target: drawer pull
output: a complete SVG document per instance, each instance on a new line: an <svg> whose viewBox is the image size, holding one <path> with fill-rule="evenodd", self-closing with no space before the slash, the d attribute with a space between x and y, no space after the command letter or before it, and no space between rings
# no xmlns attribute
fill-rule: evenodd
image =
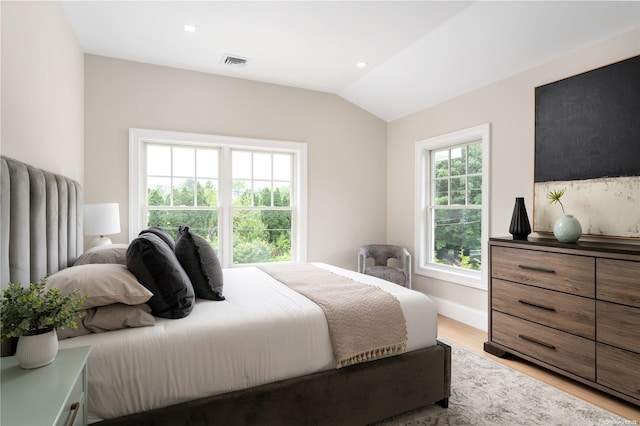
<svg viewBox="0 0 640 426"><path fill-rule="evenodd" d="M519 337L524 340L540 345L546 347L550 349L554 349L557 348L553 345L546 343L534 338L529 337L525 335L519 334Z"/></svg>
<svg viewBox="0 0 640 426"><path fill-rule="evenodd" d="M518 302L525 305L534 307L549 311L555 312L555 308L542 305L526 301L522 300L518 300Z"/></svg>
<svg viewBox="0 0 640 426"><path fill-rule="evenodd" d="M518 265L519 268L533 271L549 273L555 273L555 270L538 267L531 266L525 265Z"/></svg>
<svg viewBox="0 0 640 426"><path fill-rule="evenodd" d="M74 423L78 413L80 409L80 403L78 402L72 403L70 408L73 414L68 424L68 426L73 426Z"/></svg>

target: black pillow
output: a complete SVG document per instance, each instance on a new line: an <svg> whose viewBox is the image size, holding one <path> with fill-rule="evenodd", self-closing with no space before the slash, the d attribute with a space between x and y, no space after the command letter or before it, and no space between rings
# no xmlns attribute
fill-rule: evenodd
<svg viewBox="0 0 640 426"><path fill-rule="evenodd" d="M175 242L171 235L162 229L158 227L152 227L147 229L143 230L139 233L139 236L145 233L151 233L156 235L162 239L171 249L173 252L175 249Z"/></svg>
<svg viewBox="0 0 640 426"><path fill-rule="evenodd" d="M189 227L180 227L175 247L175 254L181 264L192 282L197 297L212 300L225 300L223 293L223 275L221 265L217 256L211 245L207 240L196 234L190 232Z"/></svg>
<svg viewBox="0 0 640 426"><path fill-rule="evenodd" d="M175 254L163 240L154 233L148 232L142 234L131 242L126 254L127 268L153 295L147 302L155 316L174 319L186 317L192 311L195 300L194 290L188 276L176 258Z"/></svg>

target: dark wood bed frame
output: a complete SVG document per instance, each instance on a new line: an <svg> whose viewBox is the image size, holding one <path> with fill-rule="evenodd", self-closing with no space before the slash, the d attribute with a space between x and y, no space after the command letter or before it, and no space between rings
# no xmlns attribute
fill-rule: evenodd
<svg viewBox="0 0 640 426"><path fill-rule="evenodd" d="M450 364L451 350L449 346L440 342L435 346L418 350L401 355L300 377L252 388L201 399L106 421L99 425L143 425L147 426L174 425L327 425L367 425L395 415L435 403L446 409L450 392Z"/></svg>
<svg viewBox="0 0 640 426"><path fill-rule="evenodd" d="M304 376L220 395L190 401L97 423L103 425L190 425L367 425L405 412L436 403L446 408L450 394L451 362L451 347L441 342L436 345L395 356ZM0 195L2 203L0 238L0 260L3 289L9 281L22 283L39 281L43 276L72 265L78 255L82 253L82 191L79 184L67 178L34 168L18 161L2 157L0 163L1 180Z"/></svg>

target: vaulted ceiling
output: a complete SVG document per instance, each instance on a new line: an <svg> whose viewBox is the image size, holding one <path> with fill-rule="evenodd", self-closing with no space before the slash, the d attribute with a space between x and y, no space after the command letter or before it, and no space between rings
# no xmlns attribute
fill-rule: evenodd
<svg viewBox="0 0 640 426"><path fill-rule="evenodd" d="M387 121L391 121L617 35L640 27L640 2L592 1L308 1L62 1L64 10L84 52L99 55L332 93L336 94ZM244 66L224 64L227 55L248 60ZM195 32L183 31L184 24L195 26ZM367 63L362 69L355 65L359 62Z"/></svg>

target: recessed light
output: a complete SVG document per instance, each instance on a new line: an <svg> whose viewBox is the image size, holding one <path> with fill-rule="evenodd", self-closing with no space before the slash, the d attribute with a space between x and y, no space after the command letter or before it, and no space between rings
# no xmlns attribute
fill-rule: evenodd
<svg viewBox="0 0 640 426"><path fill-rule="evenodd" d="M187 23L183 24L183 29L185 32L189 32L193 33L196 31L196 27L195 26L191 24L185 24Z"/></svg>
<svg viewBox="0 0 640 426"><path fill-rule="evenodd" d="M368 62L360 61L355 65L359 68L364 68L368 66L369 65Z"/></svg>

